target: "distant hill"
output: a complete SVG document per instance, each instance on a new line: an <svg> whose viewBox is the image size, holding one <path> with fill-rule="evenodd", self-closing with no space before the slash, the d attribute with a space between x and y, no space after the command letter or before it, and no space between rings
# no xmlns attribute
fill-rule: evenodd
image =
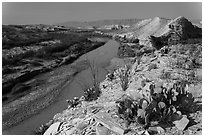
<svg viewBox="0 0 204 137"><path fill-rule="evenodd" d="M169 27L170 25L174 26L175 31L176 31L182 35L182 37L189 38L193 38L198 37L202 35L202 29L192 23L187 19L184 17L178 17L172 20L170 19L156 17L154 18L153 18L142 20L138 22L128 29L121 32L121 35L126 35L129 37L136 37L140 39L145 39L152 35L156 37L166 36L172 33L172 29Z"/></svg>
<svg viewBox="0 0 204 137"><path fill-rule="evenodd" d="M56 24L57 25L62 25L68 27L83 27L81 28L89 26L100 27L102 26L115 24L122 25L132 25L138 22L139 21L143 20L141 19L114 19L112 20L101 20L95 21L85 22L75 21L67 22Z"/></svg>
<svg viewBox="0 0 204 137"><path fill-rule="evenodd" d="M140 35L142 32L147 30L150 35L156 31L155 35L158 35L164 33L168 28L164 26L169 23L173 19L169 19L158 17L154 17L156 18L144 19L115 19L91 21L86 21L82 22L78 21L73 21L61 23L55 24L56 25L61 25L67 27L82 27L80 28L102 27L110 25L127 25L131 27L124 32L130 32L134 30L134 31L138 31L136 35ZM198 27L202 28L201 20L189 20L193 23L192 24ZM151 32L150 33L148 28L152 28ZM142 35L139 37L145 37L146 33L144 36ZM124 31L120 31L121 34ZM140 29L141 28L143 29Z"/></svg>
<svg viewBox="0 0 204 137"><path fill-rule="evenodd" d="M151 35L158 36L162 35L162 34L167 32L168 31L168 27L165 26L172 20L158 17L155 17L155 18L142 20L138 22L128 29L123 31L123 33L127 34L126 33L131 37L132 36L136 37L140 39L144 39L149 36Z"/></svg>

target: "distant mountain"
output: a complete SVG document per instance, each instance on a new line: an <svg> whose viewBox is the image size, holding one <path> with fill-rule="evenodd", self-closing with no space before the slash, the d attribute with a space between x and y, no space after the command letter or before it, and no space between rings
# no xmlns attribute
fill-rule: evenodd
<svg viewBox="0 0 204 137"><path fill-rule="evenodd" d="M136 30L140 27L147 25L149 25L145 28L148 29L148 27L155 27L156 24L156 30L164 26L164 24L168 23L172 20L170 19L169 19L158 17L154 17L156 18L148 19L115 19L100 20L94 21L83 21L85 22L77 21L71 21L62 23L54 24L57 25L61 25L67 27L79 27L83 28L98 27L102 27L110 25L127 25L131 26L131 29L136 29ZM192 24L198 27L202 28L201 20L191 20ZM160 33L162 32L162 28L160 31L161 31ZM163 28L164 30L167 28ZM158 22L159 24L155 23Z"/></svg>
<svg viewBox="0 0 204 137"><path fill-rule="evenodd" d="M192 24L189 20L184 17L178 17L172 20L170 19L155 17L156 18L142 20L133 25L133 26L122 32L121 31L121 35L126 35L129 37L136 37L142 40L143 39L145 39L151 35L155 36L156 37L166 36L172 33L172 28L169 27L172 26L173 26L175 31L179 31L177 32L183 36L181 37L187 37L191 38L198 37L201 35L201 31L202 29Z"/></svg>
<svg viewBox="0 0 204 137"><path fill-rule="evenodd" d="M184 17L179 17L171 21L168 25L171 29L171 30L173 29L181 38L185 39L194 38L198 38L202 36L202 29L195 25L190 21ZM173 28L170 27L172 26Z"/></svg>
<svg viewBox="0 0 204 137"><path fill-rule="evenodd" d="M202 28L202 21L198 19L196 20L191 20L192 24L197 26L201 28Z"/></svg>
<svg viewBox="0 0 204 137"><path fill-rule="evenodd" d="M147 39L145 38L151 35L158 36L159 36L167 32L168 31L168 27L166 25L172 20L158 17L155 17L155 18L142 20L138 22L128 29L126 30L124 30L125 35L127 32L127 34L130 38L131 36L136 37L140 39Z"/></svg>
<svg viewBox="0 0 204 137"><path fill-rule="evenodd" d="M62 25L68 27L81 27L83 28L89 26L99 27L107 25L111 25L115 24L122 25L130 25L130 26L138 22L139 21L143 20L141 19L115 19L111 20L101 20L95 21L85 22L75 21L67 22L56 24L57 25Z"/></svg>

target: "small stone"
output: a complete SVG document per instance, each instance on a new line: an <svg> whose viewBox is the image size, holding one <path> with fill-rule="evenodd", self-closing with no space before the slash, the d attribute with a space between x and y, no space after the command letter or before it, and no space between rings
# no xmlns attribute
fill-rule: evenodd
<svg viewBox="0 0 204 137"><path fill-rule="evenodd" d="M148 131L147 130L142 134L145 135L150 135Z"/></svg>
<svg viewBox="0 0 204 137"><path fill-rule="evenodd" d="M61 133L63 134L60 135L72 135L75 131L77 129L74 128L72 128L68 130Z"/></svg>
<svg viewBox="0 0 204 137"><path fill-rule="evenodd" d="M74 124L74 125L81 121L81 119L80 118L76 118L72 120L72 124Z"/></svg>
<svg viewBox="0 0 204 137"><path fill-rule="evenodd" d="M181 111L179 111L175 112L179 115L182 115Z"/></svg>
<svg viewBox="0 0 204 137"><path fill-rule="evenodd" d="M150 127L148 128L148 132L151 134L163 134L165 132L163 128L159 126L155 127Z"/></svg>
<svg viewBox="0 0 204 137"><path fill-rule="evenodd" d="M45 131L44 135L54 135L56 133L61 122L57 122L53 124Z"/></svg>
<svg viewBox="0 0 204 137"><path fill-rule="evenodd" d="M147 131L138 131L137 134L140 135L145 135L143 134Z"/></svg>
<svg viewBox="0 0 204 137"><path fill-rule="evenodd" d="M101 125L100 127L99 124L96 128L96 135L109 135L110 131L109 129Z"/></svg>
<svg viewBox="0 0 204 137"><path fill-rule="evenodd" d="M88 126L88 122L84 121L80 122L79 122L76 127L78 130L82 130L86 127Z"/></svg>
<svg viewBox="0 0 204 137"><path fill-rule="evenodd" d="M174 121L173 124L175 124L175 125L179 130L183 131L189 122L189 120L185 117L183 116L181 120Z"/></svg>

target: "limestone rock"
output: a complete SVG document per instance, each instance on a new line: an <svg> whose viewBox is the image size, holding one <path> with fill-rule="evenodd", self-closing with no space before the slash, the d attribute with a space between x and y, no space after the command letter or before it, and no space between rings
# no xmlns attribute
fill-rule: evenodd
<svg viewBox="0 0 204 137"><path fill-rule="evenodd" d="M173 122L178 129L182 131L185 129L189 122L188 118L187 118L183 116L182 119L178 120Z"/></svg>
<svg viewBox="0 0 204 137"><path fill-rule="evenodd" d="M160 133L158 134L163 134L165 131L162 127L158 126L156 127L149 127L148 132L151 134L155 134Z"/></svg>
<svg viewBox="0 0 204 137"><path fill-rule="evenodd" d="M109 135L110 134L110 130L107 128L101 125L100 127L99 124L96 128L96 135Z"/></svg>
<svg viewBox="0 0 204 137"><path fill-rule="evenodd" d="M122 135L124 133L124 129L115 121L114 122L113 118L106 113L102 112L100 112L96 114L95 117L96 121L100 123L105 127L111 130L117 134Z"/></svg>
<svg viewBox="0 0 204 137"><path fill-rule="evenodd" d="M59 127L61 122L57 122L53 124L45 131L44 135L54 135L57 131Z"/></svg>

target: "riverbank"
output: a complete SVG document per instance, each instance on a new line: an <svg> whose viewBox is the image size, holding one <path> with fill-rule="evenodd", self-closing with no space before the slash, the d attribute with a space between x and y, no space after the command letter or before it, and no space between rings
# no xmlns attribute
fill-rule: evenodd
<svg viewBox="0 0 204 137"><path fill-rule="evenodd" d="M40 86L34 87L33 91L32 91L27 95L23 97L5 105L2 109L2 123L3 130L5 130L10 127L11 127L28 118L35 114L39 113L41 110L48 106L55 101L63 87L70 83L75 75L87 67L83 67L79 68L78 66L63 66L57 70L52 71L43 75L43 77L48 78L47 79L46 84ZM42 76L38 78L35 79L41 80Z"/></svg>
<svg viewBox="0 0 204 137"><path fill-rule="evenodd" d="M5 130L15 125L16 125L25 119L26 119L38 113L43 109L47 107L55 101L59 95L61 90L68 84L71 82L74 76L83 70L87 68L87 62L83 61L77 63L73 63L73 65L62 65L64 64L71 63L82 55L84 54L83 52L83 54L79 54L74 58L68 59L59 65L62 66L57 68L56 68L46 73L41 74L37 76L33 77L32 81L37 82L36 86L33 86L30 90L28 94L15 100L4 105L3 104L2 111L2 126L3 130ZM89 52L103 45L101 44L98 44L95 46L86 51Z"/></svg>

